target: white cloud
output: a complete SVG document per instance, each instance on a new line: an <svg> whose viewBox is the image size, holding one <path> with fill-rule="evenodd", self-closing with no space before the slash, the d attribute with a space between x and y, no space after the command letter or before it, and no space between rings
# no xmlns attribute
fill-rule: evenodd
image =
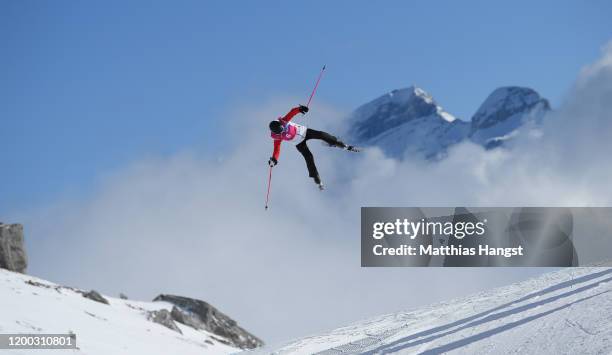
<svg viewBox="0 0 612 355"><path fill-rule="evenodd" d="M542 138L521 141L513 151L485 151L469 142L454 147L446 160L434 164L409 160L401 162L384 157L376 148L357 155L310 142L328 191L320 193L308 177L303 159L291 144L283 144L279 166L274 169L270 211L264 211L267 165L272 145L267 132L267 123L299 100L288 98L266 103L256 110L232 112L223 133L232 146L221 159L192 152L139 162L105 178L91 198L54 205L22 217L28 229L32 272L52 280L111 293L123 291L135 297L151 298L158 293L174 293L204 299L219 307L254 333L272 342L344 324L362 317L420 305L516 280L544 271L531 269L363 269L359 267L359 206L552 205L609 205L612 201L608 152L612 151L612 50L608 49L601 60L583 70L566 104L550 117ZM318 101L303 123L318 129L338 129L340 113Z"/></svg>

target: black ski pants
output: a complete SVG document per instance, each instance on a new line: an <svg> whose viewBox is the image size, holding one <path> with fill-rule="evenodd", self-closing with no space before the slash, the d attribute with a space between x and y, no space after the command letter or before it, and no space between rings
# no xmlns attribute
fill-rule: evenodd
<svg viewBox="0 0 612 355"><path fill-rule="evenodd" d="M297 150L304 156L309 173L310 177L314 178L319 176L314 160L313 156L306 143L309 139L315 139L322 140L331 146L339 147L343 148L347 146L336 137L330 134L325 132L307 128L305 138L303 141L296 145Z"/></svg>

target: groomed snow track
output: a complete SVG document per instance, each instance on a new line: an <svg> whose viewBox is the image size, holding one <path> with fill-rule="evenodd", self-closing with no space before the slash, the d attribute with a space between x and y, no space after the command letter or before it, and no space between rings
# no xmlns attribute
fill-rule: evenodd
<svg viewBox="0 0 612 355"><path fill-rule="evenodd" d="M612 354L612 268L604 267L583 268L565 269L523 282L481 293L465 298L438 304L417 310L387 315L338 329L329 333L301 339L277 350L273 354L315 354L324 355L347 354L499 354L503 353L540 354Z"/></svg>

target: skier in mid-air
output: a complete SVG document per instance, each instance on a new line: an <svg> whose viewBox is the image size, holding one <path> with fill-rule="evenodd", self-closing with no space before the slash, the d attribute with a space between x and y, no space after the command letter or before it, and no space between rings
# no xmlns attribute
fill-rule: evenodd
<svg viewBox="0 0 612 355"><path fill-rule="evenodd" d="M304 156L310 177L313 178L319 189L323 190L324 186L321 180L315 164L313 156L306 143L309 139L316 139L321 140L333 147L338 147L349 151L358 152L359 150L355 147L344 143L334 136L325 132L316 130L291 122L292 118L299 113L306 114L309 110L307 106L300 105L291 109L286 115L270 122L269 126L271 133L271 137L274 141L274 148L273 153L268 162L270 167L274 167L278 162L280 152L280 148L282 141L288 141L296 144L297 150Z"/></svg>

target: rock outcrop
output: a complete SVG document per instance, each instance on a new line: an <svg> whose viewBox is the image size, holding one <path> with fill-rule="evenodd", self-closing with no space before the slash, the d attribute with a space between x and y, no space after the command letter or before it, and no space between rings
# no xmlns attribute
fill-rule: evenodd
<svg viewBox="0 0 612 355"><path fill-rule="evenodd" d="M164 308L160 310L154 311L149 312L147 316L148 319L163 326L181 334L183 333L176 324L170 312Z"/></svg>
<svg viewBox="0 0 612 355"><path fill-rule="evenodd" d="M105 298L98 292L94 290L91 290L91 291L84 293L83 292L83 297L87 298L100 303L107 304L108 306L109 302L106 298Z"/></svg>
<svg viewBox="0 0 612 355"><path fill-rule="evenodd" d="M23 226L19 224L6 224L0 223L0 268L2 268L21 273L25 273L27 266L27 258L24 245Z"/></svg>
<svg viewBox="0 0 612 355"><path fill-rule="evenodd" d="M168 302L174 305L171 314L173 320L192 327L196 329L202 329L226 339L232 345L244 349L251 349L263 346L264 342L237 325L235 321L206 302L200 300L179 296L162 294L156 297L153 301L163 301Z"/></svg>

